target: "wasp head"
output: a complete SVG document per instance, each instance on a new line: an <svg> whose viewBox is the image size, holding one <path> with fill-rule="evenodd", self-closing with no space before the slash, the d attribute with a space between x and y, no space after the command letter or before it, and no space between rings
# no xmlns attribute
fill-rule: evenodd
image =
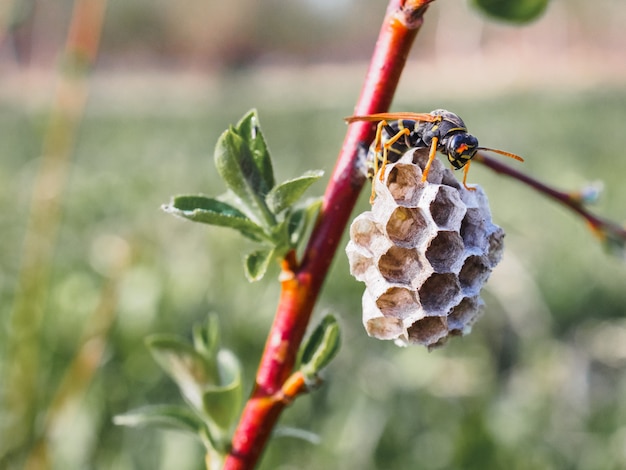
<svg viewBox="0 0 626 470"><path fill-rule="evenodd" d="M456 133L451 136L444 142L445 152L450 162L455 169L459 169L465 166L475 155L478 149L478 142L477 138L470 134L465 132L460 133Z"/></svg>

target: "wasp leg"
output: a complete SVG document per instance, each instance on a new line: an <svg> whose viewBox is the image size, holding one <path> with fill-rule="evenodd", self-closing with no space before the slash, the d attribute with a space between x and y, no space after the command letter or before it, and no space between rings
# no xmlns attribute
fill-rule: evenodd
<svg viewBox="0 0 626 470"><path fill-rule="evenodd" d="M384 172L388 159L388 152L389 148L401 138L410 134L410 129L404 128L398 132L392 137L387 140L383 145L383 159L380 173L379 177L381 181L383 180Z"/></svg>
<svg viewBox="0 0 626 470"><path fill-rule="evenodd" d="M372 185L370 199L369 201L372 205L375 198L374 179L378 173L379 165L379 155L381 151L382 135L382 129L388 124L384 119L377 124L377 127L375 137L373 145L374 145L375 158L374 159L374 177L372 180Z"/></svg>
<svg viewBox="0 0 626 470"><path fill-rule="evenodd" d="M475 191L477 187L471 187L466 184L467 176L470 167L471 161L468 160L463 169L463 179L462 183L465 188L466 189L470 191Z"/></svg>
<svg viewBox="0 0 626 470"><path fill-rule="evenodd" d="M410 130L405 128L389 139L386 142L382 143L382 132L384 128L388 126L387 121L383 120L378 123L374 144L375 153L374 166L374 176L378 175L379 181L383 180L385 168L388 160L388 149L403 136L410 134ZM372 191L370 197L370 204L373 203L375 196L374 182L372 182ZM380 173L379 170L378 157L381 152L382 149L382 162L380 166Z"/></svg>
<svg viewBox="0 0 626 470"><path fill-rule="evenodd" d="M429 154L428 160L424 168L422 176L422 182L425 182L427 179L431 165L436 155L437 148L438 142L439 139L437 137L433 137Z"/></svg>

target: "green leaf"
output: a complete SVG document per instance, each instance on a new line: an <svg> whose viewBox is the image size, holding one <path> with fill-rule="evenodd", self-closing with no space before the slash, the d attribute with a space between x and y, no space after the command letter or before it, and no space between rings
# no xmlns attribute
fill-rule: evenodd
<svg viewBox="0 0 626 470"><path fill-rule="evenodd" d="M297 208L289 215L288 222L288 228L289 242L291 247L297 248L305 235L307 228L317 215L321 206L322 202L321 198L316 198L307 202L305 206Z"/></svg>
<svg viewBox="0 0 626 470"><path fill-rule="evenodd" d="M202 399L205 387L218 384L219 379L216 361L212 363L208 361L190 345L177 337L161 335L156 335L148 338L146 342L155 360L176 383L185 399L198 410L203 410Z"/></svg>
<svg viewBox="0 0 626 470"><path fill-rule="evenodd" d="M314 445L318 445L321 443L321 439L319 435L310 431L304 429L298 428L281 426L277 428L272 434L272 438L287 438L285 437L293 438L304 441Z"/></svg>
<svg viewBox="0 0 626 470"><path fill-rule="evenodd" d="M521 23L529 22L540 16L545 10L549 0L472 0L476 6L487 14L498 19L512 22Z"/></svg>
<svg viewBox="0 0 626 470"><path fill-rule="evenodd" d="M326 315L308 339L302 353L300 371L308 378L312 378L332 360L338 351L340 346L340 331L339 324L333 315Z"/></svg>
<svg viewBox="0 0 626 470"><path fill-rule="evenodd" d="M203 223L235 229L245 236L255 241L260 241L266 239L267 237L262 228L240 211L232 206L216 199L203 196L189 195L173 197L168 205L163 205L162 208L165 212L197 222Z"/></svg>
<svg viewBox="0 0 626 470"><path fill-rule="evenodd" d="M156 405L145 407L122 414L116 415L113 419L114 424L132 427L147 426L154 426L185 431L198 435L204 428L204 424L199 416L192 412L189 408L175 405Z"/></svg>
<svg viewBox="0 0 626 470"><path fill-rule="evenodd" d="M286 181L275 187L270 191L266 198L266 202L272 211L277 214L294 204L303 194L309 186L323 175L323 171L318 170L316 171L310 171L299 177Z"/></svg>
<svg viewBox="0 0 626 470"><path fill-rule="evenodd" d="M268 227L275 225L275 220L265 202L265 197L271 188L266 185L266 178L257 165L251 150L242 137L238 135L235 129L231 127L221 135L217 142L214 155L216 168L230 190L237 195L243 204L253 216L257 217L259 222Z"/></svg>
<svg viewBox="0 0 626 470"><path fill-rule="evenodd" d="M236 132L245 142L251 151L253 159L256 165L264 183L265 188L269 191L275 184L272 164L266 142L261 129L260 124L256 110L252 109L236 124Z"/></svg>
<svg viewBox="0 0 626 470"><path fill-rule="evenodd" d="M233 354L226 350L221 350L218 356L218 366L220 373L222 385L217 387L211 387L206 390L203 395L203 411L210 417L212 422L223 431L227 430L233 425L241 410L242 398L243 392L241 378L241 366L239 361Z"/></svg>
<svg viewBox="0 0 626 470"><path fill-rule="evenodd" d="M219 337L220 333L218 316L214 313L210 313L207 317L206 324L203 325L195 324L192 330L193 343L194 349L204 357L208 361L215 360L219 347Z"/></svg>
<svg viewBox="0 0 626 470"><path fill-rule="evenodd" d="M244 264L246 276L251 283L262 279L266 272L271 261L275 256L276 251L273 249L266 249L264 250L259 250L248 254L245 260L245 264Z"/></svg>

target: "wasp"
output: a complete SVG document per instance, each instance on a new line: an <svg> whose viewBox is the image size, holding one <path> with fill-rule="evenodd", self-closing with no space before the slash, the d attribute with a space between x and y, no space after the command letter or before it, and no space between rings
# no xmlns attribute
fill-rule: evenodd
<svg viewBox="0 0 626 470"><path fill-rule="evenodd" d="M376 134L368 155L369 164L373 163L374 172L382 181L386 162L396 162L402 154L413 148L430 148L428 160L422 174L422 182L426 181L432 163L438 151L446 156L454 169L463 169L463 186L470 191L475 189L467 185L467 174L470 167L470 162L479 150L489 151L515 159L519 161L524 161L522 157L512 153L496 149L479 146L477 138L468 132L465 123L457 114L442 109L438 109L428 113L398 112L346 117L348 123L363 121L377 122ZM374 189L372 188L372 201L374 196Z"/></svg>

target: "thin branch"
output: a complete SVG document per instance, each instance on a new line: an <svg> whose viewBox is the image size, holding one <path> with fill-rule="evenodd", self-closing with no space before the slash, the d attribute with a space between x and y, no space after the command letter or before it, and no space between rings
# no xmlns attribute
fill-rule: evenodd
<svg viewBox="0 0 626 470"><path fill-rule="evenodd" d="M483 164L497 173L505 175L515 179L529 186L538 192L558 202L584 218L594 233L603 241L614 241L626 243L626 228L610 220L597 216L588 210L584 204L584 200L580 197L578 193L574 193L558 190L496 159L479 152L473 159Z"/></svg>
<svg viewBox="0 0 626 470"><path fill-rule="evenodd" d="M272 430L286 403L275 398L290 375L316 300L365 179L358 176L358 153L361 145L372 140L375 127L370 123L355 123L349 127L333 173L326 190L321 211L301 263L293 269L292 261L282 265L293 271L282 276L282 290L276 314L257 373L255 390L245 407L239 424L233 437L231 452L225 462L224 468L228 470L250 469L254 467L266 444ZM388 110L413 41L423 21L423 16L431 0L390 0L365 82L355 109L355 114L369 114Z"/></svg>

